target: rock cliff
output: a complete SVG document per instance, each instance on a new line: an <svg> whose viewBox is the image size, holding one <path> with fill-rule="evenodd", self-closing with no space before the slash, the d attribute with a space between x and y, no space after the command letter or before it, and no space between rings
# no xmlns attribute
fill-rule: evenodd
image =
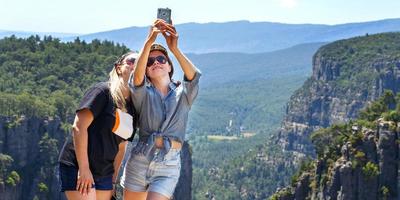
<svg viewBox="0 0 400 200"><path fill-rule="evenodd" d="M290 99L277 141L285 152L291 152L294 160L302 161L306 157L316 158L315 162L310 162L306 165L300 165L300 170L292 179L292 185L277 191L270 199L297 199L349 199L398 199L399 161L398 124L400 108L399 103L400 95L396 96L397 106L396 110L394 94L400 92L400 33L385 33L384 34L370 35L334 42L320 48L313 58L313 74L304 84ZM388 117L392 120L384 121L382 117ZM388 94L384 91L391 91L392 96ZM378 103L374 103L377 99L381 99ZM361 117L360 121L356 119Z"/></svg>
<svg viewBox="0 0 400 200"><path fill-rule="evenodd" d="M398 140L399 136L399 132L390 127L392 122L380 122L376 130L364 128L360 131L353 130L353 135L356 140L349 140L342 145L340 155L336 160L332 160L332 156L322 156L315 162L310 163L309 168L301 172L292 184L292 186L280 190L270 198L277 200L295 200L316 199L331 200L335 199L342 200L372 200L385 199L394 200L399 199L398 183L399 175L399 145ZM400 125L399 123L396 128Z"/></svg>
<svg viewBox="0 0 400 200"><path fill-rule="evenodd" d="M371 35L338 41L321 47L313 57L313 71L312 75L304 84L301 88L294 93L287 105L286 113L279 136L279 143L285 150L294 151L308 155L313 155L313 148L310 142L309 137L310 133L321 128L327 127L333 124L346 122L357 117L359 110L363 108L370 102L376 99L383 94L384 90L390 90L395 93L400 90L400 49L398 45L400 41L400 34L396 33L387 33L383 34Z"/></svg>

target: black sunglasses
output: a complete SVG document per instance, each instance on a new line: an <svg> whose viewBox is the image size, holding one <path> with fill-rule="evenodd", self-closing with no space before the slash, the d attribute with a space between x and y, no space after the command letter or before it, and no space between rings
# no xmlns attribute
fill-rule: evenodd
<svg viewBox="0 0 400 200"><path fill-rule="evenodd" d="M126 61L125 61L127 65L134 65L135 61L135 58L131 58L133 57L126 59Z"/></svg>
<svg viewBox="0 0 400 200"><path fill-rule="evenodd" d="M153 65L156 60L160 63L163 64L165 64L167 61L166 57L161 55L160 56L154 57L149 57L147 63L147 67L149 67Z"/></svg>

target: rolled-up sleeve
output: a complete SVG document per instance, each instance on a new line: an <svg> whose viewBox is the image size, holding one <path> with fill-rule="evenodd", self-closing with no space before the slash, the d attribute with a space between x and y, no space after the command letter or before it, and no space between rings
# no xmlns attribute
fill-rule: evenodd
<svg viewBox="0 0 400 200"><path fill-rule="evenodd" d="M194 101L197 96L199 88L199 80L201 76L201 73L197 68L193 79L189 81L184 75L183 84L183 90L188 102L190 106L192 105Z"/></svg>
<svg viewBox="0 0 400 200"><path fill-rule="evenodd" d="M131 95L134 107L137 112L140 112L141 110L142 105L146 95L146 87L147 79L145 75L144 79L143 84L139 86L135 86L133 80L134 82L134 75L132 72L128 81L128 85L130 89L131 93Z"/></svg>

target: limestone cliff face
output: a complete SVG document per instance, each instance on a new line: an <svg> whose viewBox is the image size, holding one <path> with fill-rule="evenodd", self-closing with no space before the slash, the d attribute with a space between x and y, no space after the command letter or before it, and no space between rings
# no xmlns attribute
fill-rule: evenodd
<svg viewBox="0 0 400 200"><path fill-rule="evenodd" d="M398 45L400 41L400 33L385 33L348 39L331 43L320 48L313 58L313 73L300 89L295 92L288 103L286 113L277 141L285 152L292 153L294 160L300 160L306 156L315 157L316 152L310 138L311 132L337 124L348 123L359 116L359 111L383 95L385 90L390 90L395 94L400 91L400 49ZM349 144L342 146L342 158L329 160L319 159L315 162L314 171L308 171L300 175L297 181L290 187L279 190L273 197L277 199L360 199L399 199L398 192L398 173L399 157L398 130L389 129L388 127L380 125L379 129L363 130L363 139L362 144L353 146ZM369 161L368 170L377 169L376 175L366 174L363 168ZM357 160L364 164L361 168L355 161L361 157L363 161ZM291 166L285 163L286 168Z"/></svg>
<svg viewBox="0 0 400 200"><path fill-rule="evenodd" d="M316 165L313 171L303 173L293 187L288 187L277 192L276 199L299 200L312 199L331 200L335 199L342 200L372 200L385 199L394 200L399 199L398 183L399 175L399 146L398 142L399 134L398 130L390 130L389 122L379 123L379 129L375 130L365 129L362 132L363 140L355 145L349 142L342 146L342 150L341 157L335 161L331 167L328 167L327 160L320 159L315 163Z"/></svg>
<svg viewBox="0 0 400 200"><path fill-rule="evenodd" d="M363 108L370 102L381 96L386 89L391 90L395 93L399 91L400 79L400 62L399 55L400 49L393 46L393 49L386 44L388 38L395 43L400 42L399 34L393 33L355 38L332 43L320 48L313 58L313 74L295 94L291 97L287 107L286 113L279 136L279 143L285 150L294 151L304 154L313 155L313 148L310 142L309 137L310 133L321 128L327 127L333 124L346 122L357 117L359 110Z"/></svg>
<svg viewBox="0 0 400 200"><path fill-rule="evenodd" d="M23 116L21 117L0 117L0 153L11 156L13 160L12 165L8 167L8 171L15 170L20 177L20 181L14 185L4 183L0 190L0 196L5 199L33 199L35 196L41 199L60 199L60 194L58 191L58 180L56 172L58 151L63 143L66 133L61 127L61 122L57 119L49 119L27 118ZM7 178L7 174L2 178Z"/></svg>
<svg viewBox="0 0 400 200"><path fill-rule="evenodd" d="M7 172L1 172L0 191L0 200L13 199L18 200L33 199L35 198L57 200L65 199L64 194L59 192L58 164L57 160L59 152L64 142L66 137L69 137L69 132L64 129L60 119L45 119L21 117L0 117L0 150L1 154L10 156L13 160L10 166L6 167ZM181 155L182 162L181 175L175 194L175 199L191 199L192 164L189 144L185 143ZM15 185L5 182L10 175L11 171L17 172L21 181L16 181ZM0 159L0 168L5 165L4 159Z"/></svg>

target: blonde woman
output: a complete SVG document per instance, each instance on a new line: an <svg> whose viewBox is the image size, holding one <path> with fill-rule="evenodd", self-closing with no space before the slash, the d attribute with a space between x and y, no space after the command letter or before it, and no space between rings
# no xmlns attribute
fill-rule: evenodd
<svg viewBox="0 0 400 200"><path fill-rule="evenodd" d="M67 199L72 200L90 199L97 200L107 200L111 199L113 192L113 184L115 183L118 173L125 151L125 146L128 139L133 137L135 119L133 119L134 111L131 100L131 94L127 84L129 76L134 67L134 63L138 56L136 53L130 52L122 56L115 62L114 67L109 75L109 81L96 84L86 91L76 113L72 131L73 139L67 140L60 154L59 160L61 184L61 191L65 193Z"/></svg>

